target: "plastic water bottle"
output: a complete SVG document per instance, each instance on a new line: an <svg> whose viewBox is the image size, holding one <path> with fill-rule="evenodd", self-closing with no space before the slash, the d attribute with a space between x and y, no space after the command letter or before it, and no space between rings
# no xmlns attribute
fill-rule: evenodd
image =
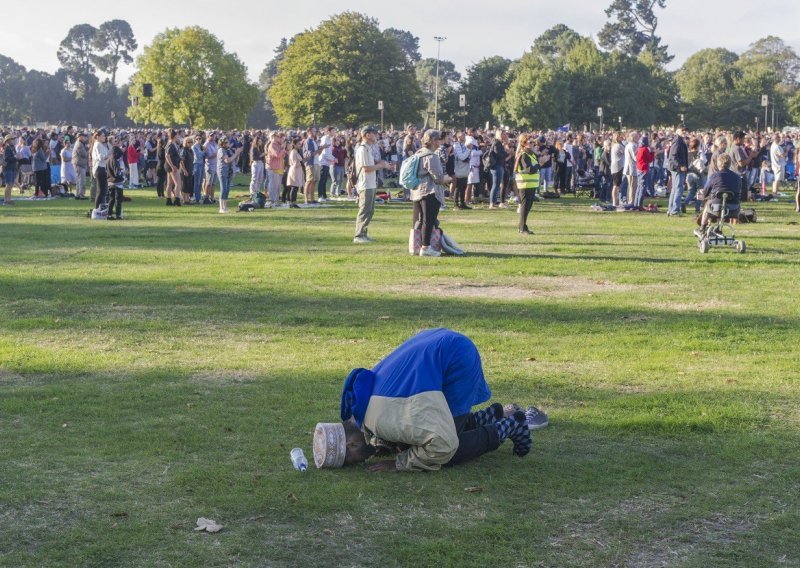
<svg viewBox="0 0 800 568"><path fill-rule="evenodd" d="M291 450L290 455L291 461L295 469L301 472L305 472L308 467L308 463L301 448L295 448Z"/></svg>

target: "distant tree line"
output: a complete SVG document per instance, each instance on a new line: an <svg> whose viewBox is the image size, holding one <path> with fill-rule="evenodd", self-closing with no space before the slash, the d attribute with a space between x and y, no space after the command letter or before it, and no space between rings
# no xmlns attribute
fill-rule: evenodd
<svg viewBox="0 0 800 568"><path fill-rule="evenodd" d="M22 123L36 121L107 124L114 110L120 122L220 128L294 126L329 123L350 126L379 121L378 100L383 102L386 124L432 123L437 87L437 59L421 57L418 38L408 31L394 28L380 29L377 20L356 12L344 12L279 43L255 85L248 80L246 67L212 33L201 28L169 29L158 35L136 60L136 71L128 85L117 88L116 78L120 63L130 64L138 47L129 23L122 20L107 21L97 28L85 23L72 27L57 51L61 67L54 75L29 69L0 54L0 123ZM498 56L486 57L468 67L462 76L448 59L438 61L438 117L445 125L500 123L523 128L550 128L570 122L575 127L598 123L597 107L602 107L604 124L639 127L677 123L682 115L690 128L753 126L757 116L763 122L761 95L768 95L776 126L800 123L800 59L795 51L774 35L759 39L740 55L724 48L703 49L690 57L677 72L665 69L673 57L659 35L657 11L666 8L666 0L613 0L606 11L608 19L593 41L560 23L533 40L530 48L517 61ZM153 85L153 97L144 99L144 84Z"/></svg>

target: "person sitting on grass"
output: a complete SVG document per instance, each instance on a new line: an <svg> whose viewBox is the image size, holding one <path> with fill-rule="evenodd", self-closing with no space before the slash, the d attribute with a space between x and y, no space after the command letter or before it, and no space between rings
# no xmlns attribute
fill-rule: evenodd
<svg viewBox="0 0 800 568"><path fill-rule="evenodd" d="M695 236L702 238L706 231L709 222L712 218L716 218L724 213L721 209L722 199L721 193L726 192L730 193L726 200L726 206L731 216L740 209L739 199L741 180L740 176L731 170L732 159L730 154L718 154L716 161L717 171L710 176L703 191L706 204L699 220L700 227L694 231Z"/></svg>
<svg viewBox="0 0 800 568"><path fill-rule="evenodd" d="M547 426L547 415L532 406L525 412L514 405L505 408L497 403L475 413L471 412L472 407L490 400L491 392L485 380L479 353L474 343L464 335L447 329L440 328L421 332L405 342L370 370L354 369L344 383L341 404L341 423L333 424L346 444L343 462L332 466L360 463L374 456L394 454L394 459L375 463L368 468L374 472L435 470L469 461L496 449L506 440L513 441L513 454L522 457L530 452L532 445L530 430ZM318 443L315 438L315 462Z"/></svg>

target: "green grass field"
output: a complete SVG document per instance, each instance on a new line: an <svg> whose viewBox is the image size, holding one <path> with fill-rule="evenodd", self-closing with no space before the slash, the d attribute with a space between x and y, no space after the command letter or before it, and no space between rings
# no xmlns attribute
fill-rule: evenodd
<svg viewBox="0 0 800 568"><path fill-rule="evenodd" d="M792 286L800 281L800 230L792 202L758 205L759 223L737 227L749 250L697 252L690 217L591 212L585 199L566 198L535 205L529 238L518 235L513 210L443 211L442 226L470 253L466 258L412 258L406 252L411 213L406 204L378 206L369 247L351 244L355 206L218 214L214 207L167 208L149 191L132 191L125 222L90 221L83 215L89 204L76 201L20 202L0 214L0 566L800 566L800 308ZM372 365L413 333L440 325L468 334L478 344L495 401L539 405L550 414L551 425L534 436L534 449L526 459L513 458L509 444L469 465L431 474L369 474L362 466L336 471L294 472L288 450L301 445L309 456L314 425L337 418L341 383L351 367ZM217 535L193 532L197 517L210 517L226 527Z"/></svg>

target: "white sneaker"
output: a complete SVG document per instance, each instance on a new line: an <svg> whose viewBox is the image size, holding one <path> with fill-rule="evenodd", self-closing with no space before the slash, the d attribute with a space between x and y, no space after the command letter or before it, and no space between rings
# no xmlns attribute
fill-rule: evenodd
<svg viewBox="0 0 800 568"><path fill-rule="evenodd" d="M353 243L356 244L367 244L371 242L369 239L363 236L358 236L353 239Z"/></svg>
<svg viewBox="0 0 800 568"><path fill-rule="evenodd" d="M440 257L441 253L431 248L423 249L422 247L420 250L419 256L434 257Z"/></svg>
<svg viewBox="0 0 800 568"><path fill-rule="evenodd" d="M371 236L365 234L364 236L363 234L363 238L370 242L374 242L375 240L374 238L370 237Z"/></svg>
<svg viewBox="0 0 800 568"><path fill-rule="evenodd" d="M224 214L228 212L227 208L220 208L219 211L220 214Z"/></svg>
<svg viewBox="0 0 800 568"><path fill-rule="evenodd" d="M318 199L319 203L324 203L328 201L327 198L321 197Z"/></svg>

